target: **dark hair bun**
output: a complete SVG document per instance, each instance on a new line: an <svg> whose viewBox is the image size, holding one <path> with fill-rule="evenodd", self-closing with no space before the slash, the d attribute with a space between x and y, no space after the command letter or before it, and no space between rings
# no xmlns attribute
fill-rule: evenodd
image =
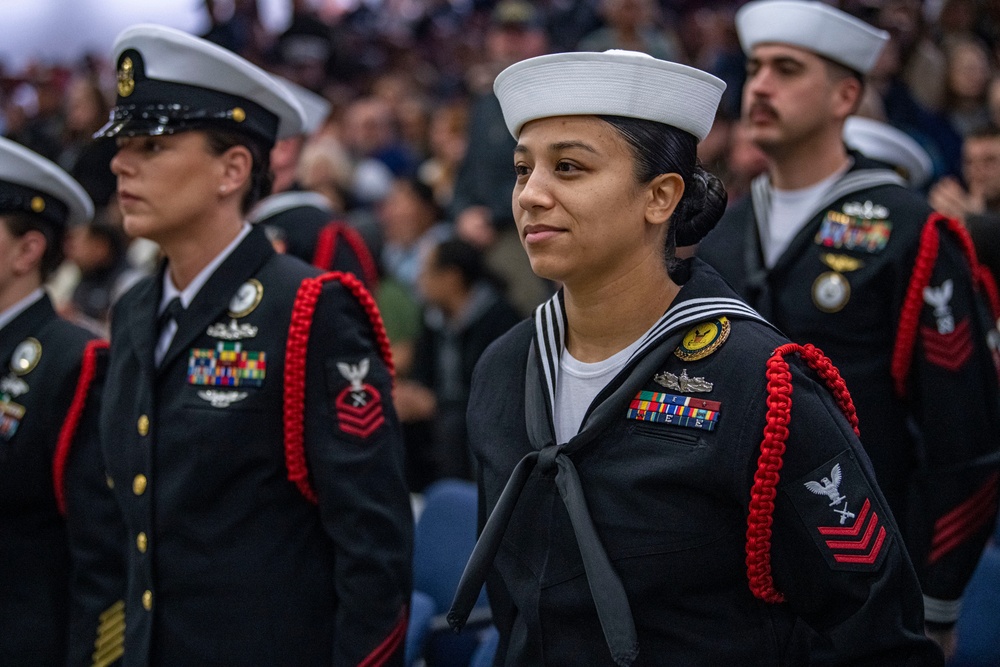
<svg viewBox="0 0 1000 667"><path fill-rule="evenodd" d="M694 246L711 231L725 212L727 201L727 193L721 181L714 175L697 165L692 175L674 217L676 228L676 246Z"/></svg>

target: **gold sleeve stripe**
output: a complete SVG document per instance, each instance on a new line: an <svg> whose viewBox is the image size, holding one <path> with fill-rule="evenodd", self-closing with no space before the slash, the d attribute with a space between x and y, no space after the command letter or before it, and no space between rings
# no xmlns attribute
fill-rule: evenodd
<svg viewBox="0 0 1000 667"><path fill-rule="evenodd" d="M99 622L94 644L95 650L92 656L92 667L107 667L112 664L124 654L125 612L124 600L119 600L99 615Z"/></svg>
<svg viewBox="0 0 1000 667"><path fill-rule="evenodd" d="M95 655L95 660L92 667L107 667L113 663L124 654L123 646L117 646L114 650L106 655L99 657Z"/></svg>

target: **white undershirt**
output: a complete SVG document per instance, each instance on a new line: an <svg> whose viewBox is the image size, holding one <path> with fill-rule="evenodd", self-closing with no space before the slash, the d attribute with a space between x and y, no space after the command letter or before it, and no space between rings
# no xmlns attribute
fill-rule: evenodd
<svg viewBox="0 0 1000 667"><path fill-rule="evenodd" d="M183 291L179 290L174 284L170 275L169 267L164 271L162 297L157 311L157 315L163 312L174 297L179 296L182 304L185 309L189 307L196 295L216 270L250 232L252 228L249 223L245 222L236 238L203 268ZM168 349L177 330L177 323L172 320L164 326L154 351L154 360L157 366L160 364Z"/></svg>
<svg viewBox="0 0 1000 667"><path fill-rule="evenodd" d="M626 348L606 359L595 363L587 363L577 360L564 347L560 360L560 371L556 389L556 402L554 419L555 433L558 444L565 444L579 432L586 412L597 395L610 382L626 363L645 337L645 334Z"/></svg>
<svg viewBox="0 0 1000 667"><path fill-rule="evenodd" d="M772 186L767 238L763 244L765 267L772 268L797 234L813 216L824 195L844 173L848 167L846 166L820 182L805 188L793 190L781 190Z"/></svg>

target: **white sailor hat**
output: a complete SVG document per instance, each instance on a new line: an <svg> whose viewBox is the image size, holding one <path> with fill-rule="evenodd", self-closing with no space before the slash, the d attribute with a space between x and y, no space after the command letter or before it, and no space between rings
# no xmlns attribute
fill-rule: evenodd
<svg viewBox="0 0 1000 667"><path fill-rule="evenodd" d="M867 74L874 65L885 43L889 38L889 34L823 2L792 0L757 0L744 5L736 12L735 19L739 39L744 52L749 54L756 45L766 43L779 43L792 45L817 54L847 67L861 74Z"/></svg>
<svg viewBox="0 0 1000 667"><path fill-rule="evenodd" d="M911 186L917 188L922 187L932 175L933 164L929 155L919 143L907 134L889 124L871 119L852 115L846 120L843 131L843 138L846 145L875 160L884 162L901 171Z"/></svg>
<svg viewBox="0 0 1000 667"><path fill-rule="evenodd" d="M655 121L687 131L701 141L712 127L721 96L726 86L723 81L703 71L680 64L660 60L644 53L620 50L602 52L559 53L532 58L513 64L499 74L494 83L494 90L500 102L508 130L516 138L525 123L540 118L568 115L614 115Z"/></svg>
<svg viewBox="0 0 1000 667"><path fill-rule="evenodd" d="M293 95L271 75L233 53L215 44L174 29L152 24L140 24L126 29L118 35L113 50L117 68L117 101L108 123L95 134L95 138L167 134L194 129L215 128L245 132L271 144L276 140L301 133L304 120L303 110Z"/></svg>
<svg viewBox="0 0 1000 667"><path fill-rule="evenodd" d="M285 222L296 219L302 216L324 222L332 221L334 214L330 201L318 192L310 191L287 191L270 195L258 202L248 215L248 219L251 224L272 224Z"/></svg>
<svg viewBox="0 0 1000 667"><path fill-rule="evenodd" d="M331 103L324 97L283 77L275 75L276 79L297 99L304 112L304 122L300 134L310 136L320 129L330 114L332 107Z"/></svg>
<svg viewBox="0 0 1000 667"><path fill-rule="evenodd" d="M30 212L59 227L88 223L94 214L93 202L80 184L54 163L30 150L8 139L0 138L0 215L15 212Z"/></svg>

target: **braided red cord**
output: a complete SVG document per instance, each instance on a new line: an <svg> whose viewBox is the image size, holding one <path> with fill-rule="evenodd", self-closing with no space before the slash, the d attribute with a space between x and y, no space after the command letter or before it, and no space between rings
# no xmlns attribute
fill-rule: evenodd
<svg viewBox="0 0 1000 667"><path fill-rule="evenodd" d="M974 288L984 294L994 320L1000 318L1000 294L993 276L986 267L979 263L972 239L967 230L959 221L935 212L929 216L921 234L920 247L900 318L891 364L891 372L896 392L900 397L906 394L906 381L911 363L920 313L923 303L923 289L929 285L934 264L937 258L939 243L937 226L940 222L955 236L971 270Z"/></svg>
<svg viewBox="0 0 1000 667"><path fill-rule="evenodd" d="M786 598L774 588L770 559L774 504L786 447L792 402L792 386L790 369L784 358L785 354L796 353L819 375L829 389L857 435L858 421L854 405L844 381L831 361L817 348L809 344L804 346L794 343L787 343L775 349L767 364L767 411L763 438L749 506L746 552L747 573L750 589L755 597L769 603L780 603Z"/></svg>
<svg viewBox="0 0 1000 667"><path fill-rule="evenodd" d="M357 278L350 273L331 272L316 277L303 280L296 295L293 305L286 346L284 381L284 445L288 479L295 484L306 499L317 504L318 499L308 480L308 470L304 446L304 427L306 360L309 337L315 308L324 283L336 280L351 293L365 312L372 327L380 355L390 374L394 378L394 370L388 338L374 299Z"/></svg>
<svg viewBox="0 0 1000 667"><path fill-rule="evenodd" d="M339 231L356 256L361 266L362 276L360 276L364 281L365 285L374 290L378 282L378 273L375 261L362 237L356 230L344 224L339 225Z"/></svg>
<svg viewBox="0 0 1000 667"><path fill-rule="evenodd" d="M96 339L87 342L83 353L80 373L74 395L59 433L53 458L53 481L55 497L60 514L66 517L65 478L65 471L72 443L86 404L87 396L97 369L97 351L108 348L108 341Z"/></svg>
<svg viewBox="0 0 1000 667"><path fill-rule="evenodd" d="M896 393L901 397L906 394L906 381L911 363L913 349L916 339L920 312L923 305L923 291L929 284L938 252L939 241L936 226L937 221L945 218L937 213L932 213L922 230L918 252L913 271L901 311L896 338L892 354L890 371Z"/></svg>
<svg viewBox="0 0 1000 667"><path fill-rule="evenodd" d="M322 228L317 237L317 241L312 264L322 270L327 271L331 269L331 265L335 254L337 230L336 229L336 223L330 223Z"/></svg>

